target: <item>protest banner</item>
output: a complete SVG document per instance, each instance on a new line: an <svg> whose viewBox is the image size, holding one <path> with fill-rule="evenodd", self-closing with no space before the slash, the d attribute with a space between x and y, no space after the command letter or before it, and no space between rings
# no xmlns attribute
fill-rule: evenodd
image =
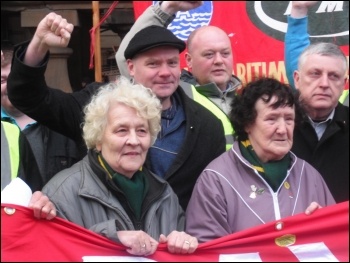
<svg viewBox="0 0 350 263"><path fill-rule="evenodd" d="M28 208L16 205L6 204L1 204L1 261L14 261L18 262L31 261L39 262L62 261L89 262L108 261L120 262L135 261L209 262L231 261L266 262L278 261L291 262L312 261L316 262L337 261L349 261L349 201L320 209L311 215L300 214L251 228L220 238L200 244L195 253L182 255L168 253L165 244L160 244L157 250L153 255L146 257L138 257L128 254L125 247L78 225L57 217L50 221L43 219L39 220L34 218L32 210Z"/></svg>
<svg viewBox="0 0 350 263"><path fill-rule="evenodd" d="M224 30L230 38L233 50L234 66L234 74L245 83L251 81L254 76L271 76L283 82L288 83L286 75L284 59L284 38L287 28L287 15L289 15L291 10L291 1L203 1L203 5L195 9L185 12L177 12L176 17L168 27L177 37L185 41L193 30L204 25L212 25L217 26ZM316 42L331 42L339 45L349 59L349 25L348 21L349 13L349 2L345 1L320 1L315 6L311 7L308 14L310 39L311 43ZM134 6L135 20L139 17L146 8L159 1L133 1ZM184 57L184 52L181 53L181 67L186 68ZM348 89L348 82L345 88Z"/></svg>

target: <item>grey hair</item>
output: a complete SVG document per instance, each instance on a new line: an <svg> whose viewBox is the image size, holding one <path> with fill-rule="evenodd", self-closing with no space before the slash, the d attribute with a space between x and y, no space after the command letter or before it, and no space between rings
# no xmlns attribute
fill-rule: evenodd
<svg viewBox="0 0 350 263"><path fill-rule="evenodd" d="M93 96L91 101L84 109L85 119L84 117L83 132L83 137L88 149L96 149L97 143L101 141L104 130L107 124L107 113L111 106L116 103L121 103L136 110L137 115L147 120L149 125L153 145L161 128L160 124L161 114L161 104L159 100L150 89L145 87L140 84L132 84L129 80L124 77L120 77L116 82L109 83L100 87L98 93Z"/></svg>
<svg viewBox="0 0 350 263"><path fill-rule="evenodd" d="M346 72L348 68L348 64L347 59L345 55L339 47L338 45L331 43L321 42L319 43L315 43L308 46L301 54L298 61L298 69L302 68L301 67L305 62L307 58L307 56L315 54L323 56L326 56L338 58L342 59L344 63L344 72Z"/></svg>

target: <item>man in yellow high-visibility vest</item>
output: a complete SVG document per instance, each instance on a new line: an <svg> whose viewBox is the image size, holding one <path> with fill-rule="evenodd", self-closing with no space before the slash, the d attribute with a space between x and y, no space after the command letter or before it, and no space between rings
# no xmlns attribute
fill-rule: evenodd
<svg viewBox="0 0 350 263"><path fill-rule="evenodd" d="M19 177L25 181L30 187L34 191L41 190L43 184L42 180L34 155L30 146L24 134L22 134L19 128L15 125L7 122L1 121L1 190L15 178Z"/></svg>

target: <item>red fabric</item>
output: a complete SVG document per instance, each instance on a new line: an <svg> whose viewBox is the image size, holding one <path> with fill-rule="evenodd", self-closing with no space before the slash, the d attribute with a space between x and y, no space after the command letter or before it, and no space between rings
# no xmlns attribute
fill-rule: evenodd
<svg viewBox="0 0 350 263"><path fill-rule="evenodd" d="M295 235L295 242L292 246L322 242L338 261L349 261L349 201L320 209L310 216L301 214L281 220L285 226L279 231L275 229L276 222L269 223L201 244L195 253L190 255L177 255L168 253L164 244L161 244L155 254L147 258L158 261L197 261L201 262L208 261L219 261L219 256L226 254L256 253L262 261L279 261L299 262L298 258L291 252L289 248L276 245L276 238L286 235ZM51 221L35 219L31 210L21 206L1 204L1 261L76 261L81 262L83 256L129 256L124 247L90 231L60 218L56 218ZM5 214L4 207L12 207L16 209L15 213L11 215ZM319 256L318 251L314 253Z"/></svg>
<svg viewBox="0 0 350 263"><path fill-rule="evenodd" d="M234 63L234 74L244 82L250 81L257 75L262 75L273 76L283 82L288 82L286 75L284 64L284 42L276 39L266 34L261 30L255 26L248 16L246 8L246 1L212 1L213 5L213 12L211 20L209 24L220 27L230 36L233 51ZM135 18L138 18L148 6L152 5L152 1L133 1ZM349 56L349 45L340 46L346 56ZM181 67L185 68L186 66L184 55L186 51L181 53ZM310 19L309 23L323 22L314 19ZM347 21L347 17L344 17L344 21ZM349 88L347 83L345 89ZM329 23L332 23L331 17Z"/></svg>
<svg viewBox="0 0 350 263"><path fill-rule="evenodd" d="M90 42L90 58L89 69L93 69L94 68L94 64L93 60L95 51L95 39L96 29L100 27L101 24L105 21L115 8L117 6L118 2L119 1L114 1L103 17L99 22L99 24L91 28L89 32L90 34L91 41Z"/></svg>

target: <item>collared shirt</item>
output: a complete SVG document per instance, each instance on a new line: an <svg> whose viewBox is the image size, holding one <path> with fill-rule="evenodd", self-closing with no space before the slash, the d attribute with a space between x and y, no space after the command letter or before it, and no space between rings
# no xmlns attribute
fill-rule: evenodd
<svg viewBox="0 0 350 263"><path fill-rule="evenodd" d="M11 116L1 107L1 120L9 122L16 125L20 128L20 126L17 122L16 119ZM24 130L33 125L37 123L38 122L34 121L33 122L26 125L22 130Z"/></svg>
<svg viewBox="0 0 350 263"><path fill-rule="evenodd" d="M334 116L335 109L333 109L333 110L326 120L320 122L316 122L314 121L309 117L308 117L310 121L311 124L315 130L319 141L326 129L328 124L330 123Z"/></svg>
<svg viewBox="0 0 350 263"><path fill-rule="evenodd" d="M47 168L46 164L44 160L46 160L45 156L46 152L46 140L43 139L43 132L39 125L40 124L35 121L32 122L27 124L22 130L20 126L17 122L16 119L6 113L5 109L1 108L1 120L4 121L11 123L19 127L28 140L32 150L35 154L35 158L40 172L43 177L43 180L46 181Z"/></svg>
<svg viewBox="0 0 350 263"><path fill-rule="evenodd" d="M174 94L171 99L172 99L172 105L171 109L162 112L161 129L155 142L150 148L148 153L151 157L150 156L151 164L151 171L157 175L164 179L167 172L175 160L181 146L185 137L186 129L186 118L184 109L177 94Z"/></svg>

